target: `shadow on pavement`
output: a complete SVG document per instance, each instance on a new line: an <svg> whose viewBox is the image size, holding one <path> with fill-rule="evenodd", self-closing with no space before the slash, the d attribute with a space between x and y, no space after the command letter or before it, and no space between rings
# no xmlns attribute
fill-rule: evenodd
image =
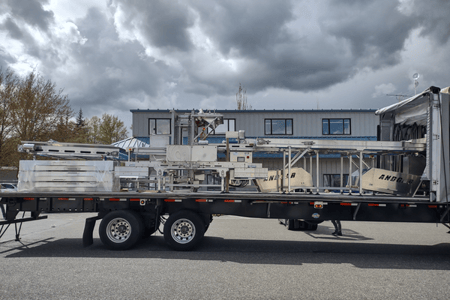
<svg viewBox="0 0 450 300"><path fill-rule="evenodd" d="M206 260L238 263L243 264L270 264L291 265L314 264L351 264L358 268L397 269L450 270L450 243L444 243L433 245L416 245L394 244L361 243L356 240L347 242L309 241L246 240L228 239L206 236L201 244L196 250L188 252L179 252L170 250L166 245L163 237L159 235L145 239L133 249L126 251L115 251L107 250L101 243L99 239L95 239L93 245L87 248L83 248L81 239L55 239L51 238L40 240L25 239L21 241L25 246L13 241L1 244L0 253L4 258L37 257L60 257L115 258L145 258L195 260L202 261Z"/></svg>

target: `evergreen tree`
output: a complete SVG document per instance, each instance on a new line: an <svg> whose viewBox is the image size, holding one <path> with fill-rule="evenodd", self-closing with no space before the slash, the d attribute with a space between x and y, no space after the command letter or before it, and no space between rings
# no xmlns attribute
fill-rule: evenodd
<svg viewBox="0 0 450 300"><path fill-rule="evenodd" d="M80 109L78 113L76 121L76 125L78 128L86 126L85 125L85 121L83 117L83 112L81 108Z"/></svg>

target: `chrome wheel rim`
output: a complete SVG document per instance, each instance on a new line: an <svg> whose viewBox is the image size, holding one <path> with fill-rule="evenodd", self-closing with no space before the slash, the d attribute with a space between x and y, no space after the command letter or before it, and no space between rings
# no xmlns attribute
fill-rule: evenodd
<svg viewBox="0 0 450 300"><path fill-rule="evenodd" d="M196 233L195 226L190 220L186 219L180 219L176 221L175 221L171 227L171 233L172 237L177 243L182 244L186 244L192 241L195 236Z"/></svg>
<svg viewBox="0 0 450 300"><path fill-rule="evenodd" d="M125 219L121 218L115 218L109 222L106 228L106 232L109 239L114 242L117 243L122 243L124 242L130 237L132 230L130 223Z"/></svg>

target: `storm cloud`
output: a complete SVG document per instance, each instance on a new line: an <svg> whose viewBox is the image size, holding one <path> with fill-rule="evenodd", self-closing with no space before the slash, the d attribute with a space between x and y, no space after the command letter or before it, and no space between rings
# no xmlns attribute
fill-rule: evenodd
<svg viewBox="0 0 450 300"><path fill-rule="evenodd" d="M38 1L40 0L6 0L6 7L9 8L9 12L10 16L19 22L23 22L36 27L43 31L47 31L49 29L49 25L53 22L53 12L44 9L43 6L45 4L49 4L47 0Z"/></svg>
<svg viewBox="0 0 450 300"><path fill-rule="evenodd" d="M444 67L450 56L449 46L450 30L450 2L441 0L323 1L257 1L241 0L219 1L194 0L188 1L139 0L69 1L7 0L0 11L0 66L12 68L22 75L34 68L43 76L53 81L68 94L74 109L82 108L88 117L106 112L118 115L129 123L131 116L128 110L139 108L235 108L235 95L240 82L246 88L249 103L255 108L283 108L290 109L319 108L374 108L396 100L387 97L384 93L412 94L411 74L421 72L421 88L425 89L430 85L450 85L450 74Z"/></svg>

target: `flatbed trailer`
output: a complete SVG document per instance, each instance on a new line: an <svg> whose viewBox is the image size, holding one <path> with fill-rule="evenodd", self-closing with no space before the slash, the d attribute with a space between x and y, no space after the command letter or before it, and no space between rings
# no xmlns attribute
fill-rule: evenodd
<svg viewBox="0 0 450 300"><path fill-rule="evenodd" d="M317 224L327 220L357 221L406 222L440 223L446 225L450 222L450 206L446 203L430 203L426 197L417 198L373 195L349 195L337 193L321 194L292 193L287 194L233 193L196 193L78 193L74 194L60 193L18 193L11 197L2 197L1 202L7 208L2 208L5 220L0 222L1 226L21 222L26 222L42 219L41 212L66 213L98 212L98 217L88 218L83 236L83 246L91 245L95 221L116 212L113 216L129 227L121 229L119 224L115 230L106 224L100 228L100 236L107 247L114 249L129 249L143 236L152 234L160 227L161 217L174 215L179 219L175 220L168 219L164 228L165 238L171 248L178 250L190 250L199 243L214 216L231 215L247 217L279 219L285 221L289 229L300 229L313 230L317 228ZM195 229L181 225L179 229L186 232L174 237L180 240L187 239L184 243L173 243L175 238L165 232L172 232L171 228L177 220L183 220ZM31 217L18 220L19 212L31 212ZM112 239L120 243L109 243L108 231L111 237L111 231L114 231ZM121 243L120 230L125 241ZM114 221L107 217L106 222ZM134 237L135 233L140 235Z"/></svg>
<svg viewBox="0 0 450 300"><path fill-rule="evenodd" d="M70 213L97 212L98 216L87 219L83 236L83 244L88 247L93 241L93 231L97 220L101 220L98 233L104 245L111 249L123 250L131 248L143 237L153 234L164 224L163 234L168 245L175 250L190 250L199 244L214 217L222 215L278 219L290 229L314 230L322 222L326 220L436 223L449 227L450 219L449 128L449 105L450 95L433 87L420 94L397 104L380 110L379 141L361 143L284 139L245 141L232 147L237 161L230 160L230 145L208 146L201 144L150 149L145 150L152 155L167 158L144 163L130 162L124 167L117 167L114 171L125 176L148 173L143 182L153 182L153 190L112 192L108 191L75 192L70 189L56 191L29 191L1 192L0 206L4 220L0 222L0 238L11 225L43 219L42 213ZM304 186L291 186L291 178L295 177L291 167L301 158L310 152L311 162L314 155L318 167L319 157L323 151L330 153L340 152L348 158L351 170L354 159L359 159L358 187L354 188L351 178L349 187L342 186L331 191L313 184L307 174ZM68 145L65 151L59 151L54 144L24 142L23 148L33 154L55 154L59 158L65 155L73 155L77 158L84 153L90 157L113 154L110 146L98 146L94 149L79 151L76 145ZM277 175L268 175L267 170L244 160L252 156L249 151L282 151L285 168L281 173L281 189ZM276 192L233 191L227 188L232 179L235 185L245 179L271 181L269 177L277 178L271 182L277 182ZM416 140L393 139L395 125L398 131L410 119L421 120L427 136ZM202 184L196 182L196 173L205 171L220 174L221 184L214 186L218 191L202 190ZM187 123L187 127L209 118L215 127L218 118L214 115L195 114L195 122ZM363 173L364 165L369 165L363 160L369 155L376 158L377 167L370 168L372 172ZM228 157L225 162L212 160L223 147ZM189 132L196 137L201 136L192 127ZM403 174L407 169L417 175ZM16 239L21 234L16 225ZM30 212L30 217L23 217L25 212ZM177 157L189 158L183 161Z"/></svg>

